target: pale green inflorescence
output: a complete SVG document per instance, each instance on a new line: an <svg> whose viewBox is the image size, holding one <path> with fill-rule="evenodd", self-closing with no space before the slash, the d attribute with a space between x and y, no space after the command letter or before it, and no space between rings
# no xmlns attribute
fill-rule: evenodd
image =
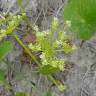
<svg viewBox="0 0 96 96"><path fill-rule="evenodd" d="M9 14L3 13L3 17L6 17L7 16L7 18L4 19L0 18L0 20L1 22L0 22L0 25L3 28L0 30L0 40L1 40L9 34L19 25L19 23L22 21L22 18L24 18L26 15L25 13L22 13L22 15L18 15L17 16L12 13L9 13ZM7 15L8 15L8 16Z"/></svg>
<svg viewBox="0 0 96 96"><path fill-rule="evenodd" d="M51 25L51 29L44 31L40 32L38 26L35 26L34 29L36 32L36 36L37 42L34 44L30 43L32 44L29 44L29 48L34 52L35 51L39 52L37 51L41 51L41 56L40 54L41 62L42 66L49 65L54 68L58 68L60 71L64 71L65 65L65 60L57 58L55 54L56 53L58 49L66 53L72 52L72 51L76 49L76 46L74 45L70 45L67 41L68 38L65 31L61 29L62 30L59 30L58 38L52 42L50 41L52 40L50 40L53 35L54 30L55 31L58 31L59 23L59 19L55 17L56 18L53 18Z"/></svg>
<svg viewBox="0 0 96 96"><path fill-rule="evenodd" d="M60 84L59 86L58 84L58 89L62 92L67 88L62 84Z"/></svg>

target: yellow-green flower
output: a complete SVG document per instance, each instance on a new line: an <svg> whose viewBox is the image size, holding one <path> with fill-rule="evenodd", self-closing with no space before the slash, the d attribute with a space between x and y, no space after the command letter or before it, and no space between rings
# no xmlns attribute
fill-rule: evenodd
<svg viewBox="0 0 96 96"><path fill-rule="evenodd" d="M39 30L38 26L36 25L33 27L36 32L40 31Z"/></svg>
<svg viewBox="0 0 96 96"><path fill-rule="evenodd" d="M59 84L58 87L59 91L63 92L66 88L63 84Z"/></svg>
<svg viewBox="0 0 96 96"><path fill-rule="evenodd" d="M55 17L54 17L52 21L52 28L53 30L57 30L57 29L59 25L59 19Z"/></svg>

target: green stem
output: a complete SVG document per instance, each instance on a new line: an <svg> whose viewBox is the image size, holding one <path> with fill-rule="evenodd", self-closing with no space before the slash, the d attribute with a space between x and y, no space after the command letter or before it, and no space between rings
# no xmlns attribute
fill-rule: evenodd
<svg viewBox="0 0 96 96"><path fill-rule="evenodd" d="M32 88L31 88L28 96L33 96L32 93Z"/></svg>
<svg viewBox="0 0 96 96"><path fill-rule="evenodd" d="M30 56L32 60L34 60L37 65L40 66L40 64L36 58L35 57L30 51L23 43L19 38L16 33L13 33L14 38L15 38L22 47L23 49L24 47L25 52Z"/></svg>
<svg viewBox="0 0 96 96"><path fill-rule="evenodd" d="M19 38L16 33L13 33L14 38L15 38L22 47L23 49L24 47L25 52L30 56L32 60L34 60L36 64L40 67L40 63L38 61L30 51L23 43ZM60 81L55 80L51 75L48 75L48 77L58 88L58 82Z"/></svg>
<svg viewBox="0 0 96 96"><path fill-rule="evenodd" d="M54 79L51 75L48 75L48 77L58 88L58 81Z"/></svg>
<svg viewBox="0 0 96 96"><path fill-rule="evenodd" d="M22 0L17 0L19 6L20 6L22 14L23 13L25 13L25 11L24 7L22 3Z"/></svg>

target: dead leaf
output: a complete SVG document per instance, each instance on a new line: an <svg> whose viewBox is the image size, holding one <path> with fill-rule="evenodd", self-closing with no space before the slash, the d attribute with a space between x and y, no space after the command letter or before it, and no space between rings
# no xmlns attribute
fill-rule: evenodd
<svg viewBox="0 0 96 96"><path fill-rule="evenodd" d="M35 33L29 32L31 33L26 33L26 34L23 38L23 42L27 43L31 43L35 44L36 42L36 37Z"/></svg>

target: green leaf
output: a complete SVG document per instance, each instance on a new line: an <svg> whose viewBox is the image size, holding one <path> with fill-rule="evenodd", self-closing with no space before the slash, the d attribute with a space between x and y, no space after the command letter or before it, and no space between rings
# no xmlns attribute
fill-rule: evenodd
<svg viewBox="0 0 96 96"><path fill-rule="evenodd" d="M54 53L53 47L52 46L47 38L46 38L42 41L41 46L42 50L46 55L47 58L52 57Z"/></svg>
<svg viewBox="0 0 96 96"><path fill-rule="evenodd" d="M57 68L55 68L49 65L44 65L46 66L41 67L39 71L40 71L41 74L46 75L51 75L56 73L60 70Z"/></svg>
<svg viewBox="0 0 96 96"><path fill-rule="evenodd" d="M25 93L23 92L19 92L15 95L18 96L25 96Z"/></svg>
<svg viewBox="0 0 96 96"><path fill-rule="evenodd" d="M96 4L96 0L78 0L80 1L76 0L69 0L69 1L65 8L64 13L64 18L66 22L67 20L71 21L71 27L69 29L79 37L85 40L89 39L93 36L95 31L96 31L96 26L95 28L96 24L96 6L95 8Z"/></svg>
<svg viewBox="0 0 96 96"><path fill-rule="evenodd" d="M95 21L96 17L96 0L79 0L78 3L78 12L82 18L84 18L87 22L91 24L95 24L96 26L96 19Z"/></svg>
<svg viewBox="0 0 96 96"><path fill-rule="evenodd" d="M44 96L53 96L51 91L47 91L49 92L46 92Z"/></svg>
<svg viewBox="0 0 96 96"><path fill-rule="evenodd" d="M11 51L13 47L12 48L12 43L10 41L6 41L2 43L0 43L0 59L2 59Z"/></svg>
<svg viewBox="0 0 96 96"><path fill-rule="evenodd" d="M4 85L9 87L8 81L4 78L4 73L0 68L0 85Z"/></svg>

